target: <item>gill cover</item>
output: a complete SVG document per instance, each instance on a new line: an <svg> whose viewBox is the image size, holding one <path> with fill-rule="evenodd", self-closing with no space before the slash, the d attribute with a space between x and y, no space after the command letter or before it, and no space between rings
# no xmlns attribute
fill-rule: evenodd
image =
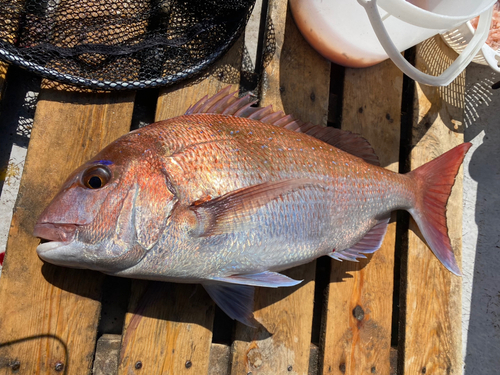
<svg viewBox="0 0 500 375"><path fill-rule="evenodd" d="M176 199L167 184L167 177L163 168L163 172L154 173L146 178L139 178L137 182L137 195L135 201L135 213L134 218L137 241L144 249L149 250L157 243L166 226L167 220L171 212Z"/></svg>

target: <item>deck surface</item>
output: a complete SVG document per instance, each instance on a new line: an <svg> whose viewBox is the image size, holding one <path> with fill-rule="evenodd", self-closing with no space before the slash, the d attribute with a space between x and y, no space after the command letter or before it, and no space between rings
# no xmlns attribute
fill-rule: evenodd
<svg viewBox="0 0 500 375"><path fill-rule="evenodd" d="M360 133L372 143L384 167L394 171L407 172L463 142L462 124L464 73L445 90L410 83L389 60L368 69L345 69L327 62L306 43L295 26L285 0L267 0L261 13L264 29L255 38L262 49L250 72L257 80L242 79L249 68L242 63L249 38L241 37L226 55L200 77L147 94L157 105L144 105L145 94L132 92L94 93L67 92L60 85L43 82L36 109L26 161L9 234L5 261L0 280L0 374L164 374L255 375L294 374L460 374L462 367L460 332L461 281L443 268L419 236L419 232L408 216L395 213L381 249L365 261L354 263L323 259L284 272L305 282L294 288L257 289L255 299L255 317L263 326L256 329L232 322L218 309L200 286L117 279L91 271L66 269L43 263L35 253L40 240L32 236L35 221L69 173L114 139L130 130L139 107L145 107L145 118L160 120L182 114L191 103L228 85L256 94L261 106L271 105L306 121ZM448 207L448 226L457 258L461 260L462 187L459 173ZM429 66L429 49L445 48L435 42L416 48L415 65L438 72L441 67ZM0 93L9 73L0 63ZM122 304L112 312L120 324L107 324L109 311Z"/></svg>

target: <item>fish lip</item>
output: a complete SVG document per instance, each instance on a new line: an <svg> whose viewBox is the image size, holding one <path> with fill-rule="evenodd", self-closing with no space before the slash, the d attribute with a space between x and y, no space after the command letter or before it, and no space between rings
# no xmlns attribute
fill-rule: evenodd
<svg viewBox="0 0 500 375"><path fill-rule="evenodd" d="M86 265L82 264L81 258L80 256L82 248L73 242L72 243L56 241L51 241L49 242L41 243L36 250L40 259L51 264L59 266L81 269L87 269Z"/></svg>
<svg viewBox="0 0 500 375"><path fill-rule="evenodd" d="M65 244L64 242L56 241L48 241L50 242L41 243L41 244L37 246L37 251L38 255L43 257L44 254L60 247L64 245Z"/></svg>
<svg viewBox="0 0 500 375"><path fill-rule="evenodd" d="M76 224L70 224L50 223L47 222L43 223L36 223L33 234L35 236L45 240L63 243L67 243L72 241L75 235L78 225Z"/></svg>

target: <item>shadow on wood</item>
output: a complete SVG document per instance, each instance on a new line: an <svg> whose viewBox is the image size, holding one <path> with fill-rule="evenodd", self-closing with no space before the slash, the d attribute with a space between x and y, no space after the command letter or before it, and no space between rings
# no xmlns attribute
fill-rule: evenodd
<svg viewBox="0 0 500 375"><path fill-rule="evenodd" d="M59 353L60 353L56 360L52 361L52 363L46 363L45 366L41 365L38 369L40 372L44 371L48 373L54 370L62 375L68 374L68 360L69 356L67 344L65 343L63 339L56 335L50 334L41 334L37 335L29 336L23 338L3 343L0 343L0 349L3 348L12 353L18 353L24 350L19 347L29 342L37 340L44 341ZM11 358L2 356L0 358L0 370L9 368L14 373L19 373L17 372L25 373L26 369L25 364L19 360L18 355Z"/></svg>

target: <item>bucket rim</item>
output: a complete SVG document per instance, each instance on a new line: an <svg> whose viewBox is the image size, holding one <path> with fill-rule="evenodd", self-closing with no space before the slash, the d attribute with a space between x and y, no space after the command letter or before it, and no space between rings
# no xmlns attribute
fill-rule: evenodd
<svg viewBox="0 0 500 375"><path fill-rule="evenodd" d="M400 19L405 22L416 26L431 29L443 30L443 32L455 28L460 25L481 14L494 5L498 1L496 0L483 1L474 12L466 15L458 16L452 16L444 15L423 9L405 0L368 0L371 1L376 1L379 7L389 14Z"/></svg>

